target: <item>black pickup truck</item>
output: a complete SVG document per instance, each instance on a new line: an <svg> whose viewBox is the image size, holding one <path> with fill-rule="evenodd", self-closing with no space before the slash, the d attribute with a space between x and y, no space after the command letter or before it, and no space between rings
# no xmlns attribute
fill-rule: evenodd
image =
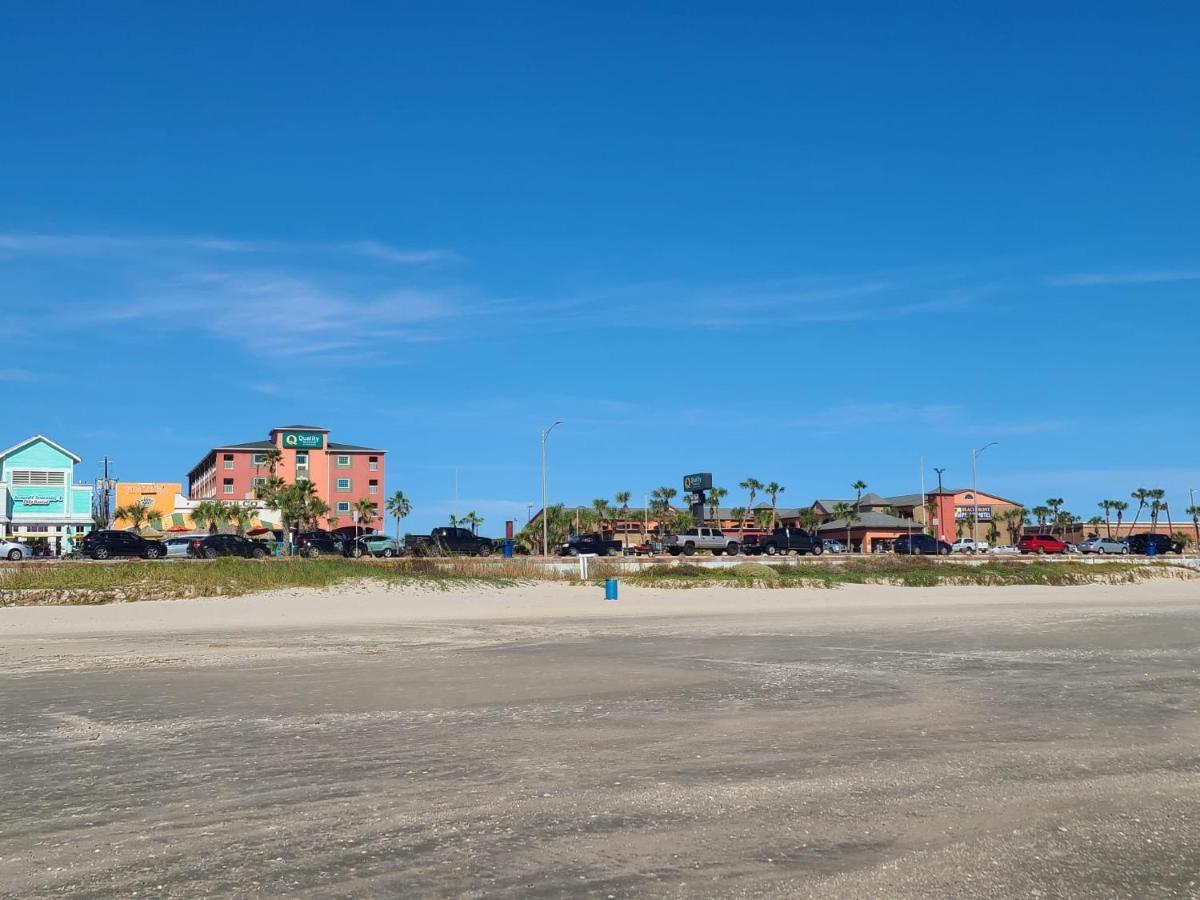
<svg viewBox="0 0 1200 900"><path fill-rule="evenodd" d="M419 556L471 555L484 557L490 555L494 547L493 539L477 536L469 529L454 527L437 527L428 535L405 534L404 549L408 555Z"/></svg>
<svg viewBox="0 0 1200 900"><path fill-rule="evenodd" d="M557 555L564 556L578 556L582 554L594 554L602 556L622 555L623 551L623 546L621 542L616 540L606 540L600 533L589 533L580 535L573 535L560 548Z"/></svg>
<svg viewBox="0 0 1200 900"><path fill-rule="evenodd" d="M799 554L821 555L824 549L821 539L815 534L799 528L778 528L754 541L743 541L742 552L749 554L764 554L768 555L785 554L790 551Z"/></svg>

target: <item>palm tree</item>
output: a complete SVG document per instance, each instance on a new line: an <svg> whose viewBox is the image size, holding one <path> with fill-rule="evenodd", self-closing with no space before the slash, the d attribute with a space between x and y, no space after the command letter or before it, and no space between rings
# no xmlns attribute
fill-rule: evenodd
<svg viewBox="0 0 1200 900"><path fill-rule="evenodd" d="M206 528L210 534L217 534L221 525L229 521L230 515L229 510L223 502L209 499L200 501L190 512L194 523L201 528Z"/></svg>
<svg viewBox="0 0 1200 900"><path fill-rule="evenodd" d="M1103 521L1106 527L1106 535L1111 538L1111 526L1110 517L1113 501L1106 499L1098 502L1098 506L1104 512Z"/></svg>
<svg viewBox="0 0 1200 900"><path fill-rule="evenodd" d="M1141 512L1145 507L1150 495L1150 491L1140 487L1131 493L1131 498L1138 501L1138 507L1135 513L1135 517L1131 525L1129 533L1131 536L1136 526Z"/></svg>
<svg viewBox="0 0 1200 900"><path fill-rule="evenodd" d="M468 526L471 528L473 534L477 534L478 528L482 525L485 519L472 510L459 520L460 524Z"/></svg>
<svg viewBox="0 0 1200 900"><path fill-rule="evenodd" d="M843 502L840 502L834 506L832 513L835 519L844 519L846 528L846 551L851 552L851 541L850 536L852 525L859 520L859 515L856 507Z"/></svg>
<svg viewBox="0 0 1200 900"><path fill-rule="evenodd" d="M1028 514L1024 507L1018 506L1005 511L1002 515L1008 529L1011 543L1015 545L1019 542L1024 524L1028 516Z"/></svg>
<svg viewBox="0 0 1200 900"><path fill-rule="evenodd" d="M771 527L772 531L776 527L777 519L777 497L787 489L776 482L772 481L765 486L764 491L770 498L771 502Z"/></svg>
<svg viewBox="0 0 1200 900"><path fill-rule="evenodd" d="M654 490L651 494L652 503L651 507L655 514L658 524L658 531L662 535L665 520L671 509L671 501L678 493L676 489L667 486L663 486Z"/></svg>
<svg viewBox="0 0 1200 900"><path fill-rule="evenodd" d="M149 519L151 515L148 508L139 503L135 503L128 506L119 507L114 510L114 515L116 520L127 519L130 524L128 530L140 530L141 526Z"/></svg>
<svg viewBox="0 0 1200 900"><path fill-rule="evenodd" d="M734 507L730 510L731 518L736 521L742 522L745 516L747 511L745 507Z"/></svg>
<svg viewBox="0 0 1200 900"><path fill-rule="evenodd" d="M754 518L756 526L763 531L774 528L773 520L774 518L774 511L765 509L759 509L754 512Z"/></svg>
<svg viewBox="0 0 1200 900"><path fill-rule="evenodd" d="M820 517L810 508L806 508L798 511L797 518L797 523L800 528L809 532L814 532L820 523Z"/></svg>
<svg viewBox="0 0 1200 900"><path fill-rule="evenodd" d="M411 503L401 490L397 489L386 501L386 509L388 514L395 518L396 522L396 539L398 542L401 538L400 531L400 521L411 513Z"/></svg>
<svg viewBox="0 0 1200 900"><path fill-rule="evenodd" d="M866 482L860 479L851 484L851 488L856 491L855 511L858 511L860 507L860 502L862 493L867 487Z"/></svg>
<svg viewBox="0 0 1200 900"><path fill-rule="evenodd" d="M271 448L262 454L264 461L268 468L268 471L271 476L275 476L278 467L282 461L283 456L281 451L277 448Z"/></svg>
<svg viewBox="0 0 1200 900"><path fill-rule="evenodd" d="M252 502L247 502L228 504L227 509L227 520L233 523L239 536L245 536L246 532L252 523L253 517L256 511L256 507Z"/></svg>
<svg viewBox="0 0 1200 900"><path fill-rule="evenodd" d="M448 518L448 522L450 527L458 527L460 523L465 524L465 517L461 519L453 513L451 513Z"/></svg>
<svg viewBox="0 0 1200 900"><path fill-rule="evenodd" d="M742 530L745 531L745 525L748 520L748 515L752 513L754 506L754 502L757 492L763 490L764 486L760 481L752 477L750 477L739 483L740 488L749 492L749 501L746 510L746 515L742 519Z"/></svg>
<svg viewBox="0 0 1200 900"><path fill-rule="evenodd" d="M1052 511L1045 506L1034 506L1031 511L1037 522L1039 531L1044 531L1046 526L1047 519Z"/></svg>
<svg viewBox="0 0 1200 900"><path fill-rule="evenodd" d="M1116 535L1119 539L1121 526L1123 519L1123 515L1130 505L1126 502L1118 500L1110 500L1111 507L1116 514Z"/></svg>
<svg viewBox="0 0 1200 900"><path fill-rule="evenodd" d="M602 533L605 531L604 525L606 520L611 518L611 510L606 500L601 498L597 498L592 501L592 508L597 518L598 526L597 530Z"/></svg>
<svg viewBox="0 0 1200 900"><path fill-rule="evenodd" d="M1171 517L1169 503L1164 500L1161 503L1161 508L1162 512L1166 513L1168 522L1168 533L1173 535L1173 523Z"/></svg>
<svg viewBox="0 0 1200 900"><path fill-rule="evenodd" d="M1148 498L1151 502L1150 503L1152 530L1157 532L1157 524L1159 516L1162 510L1162 501L1166 491L1156 488L1147 491Z"/></svg>
<svg viewBox="0 0 1200 900"><path fill-rule="evenodd" d="M306 498L304 521L308 523L311 528L315 529L319 527L319 520L330 512L330 507L322 500L314 494L313 496ZM310 482L303 482L307 484Z"/></svg>
<svg viewBox="0 0 1200 900"><path fill-rule="evenodd" d="M1060 522L1060 513L1064 502L1063 498L1048 498L1045 505L1049 508L1050 514L1051 532L1052 534L1056 523Z"/></svg>
<svg viewBox="0 0 1200 900"><path fill-rule="evenodd" d="M710 517L712 520L713 527L720 527L719 515L720 505L721 501L729 494L725 488L715 487L709 490L708 498Z"/></svg>
<svg viewBox="0 0 1200 900"><path fill-rule="evenodd" d="M1200 549L1200 506L1194 504L1186 508L1185 512L1192 517L1195 534L1195 546Z"/></svg>

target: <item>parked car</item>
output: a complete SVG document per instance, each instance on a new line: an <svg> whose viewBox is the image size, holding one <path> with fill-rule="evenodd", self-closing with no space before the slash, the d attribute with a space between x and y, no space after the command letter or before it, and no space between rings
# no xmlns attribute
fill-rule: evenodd
<svg viewBox="0 0 1200 900"><path fill-rule="evenodd" d="M186 536L184 537L174 537L166 539L164 543L167 549L166 554L167 558L185 558L189 556L188 550L195 536Z"/></svg>
<svg viewBox="0 0 1200 900"><path fill-rule="evenodd" d="M893 552L902 555L950 555L952 551L952 545L923 533L917 533L896 537L893 543Z"/></svg>
<svg viewBox="0 0 1200 900"><path fill-rule="evenodd" d="M1083 554L1095 553L1099 555L1110 554L1127 554L1129 550L1128 546L1122 541L1106 537L1096 536L1084 540L1077 545L1078 551Z"/></svg>
<svg viewBox="0 0 1200 900"><path fill-rule="evenodd" d="M79 548L83 554L95 560L103 560L114 557L139 557L149 559L158 559L166 556L167 548L163 542L156 540L149 540L129 531L109 530L100 530L87 533L81 542Z"/></svg>
<svg viewBox="0 0 1200 900"><path fill-rule="evenodd" d="M1068 552L1067 543L1049 534L1022 535L1018 543L1018 550L1022 555L1033 553L1038 555L1053 554L1064 554Z"/></svg>
<svg viewBox="0 0 1200 900"><path fill-rule="evenodd" d="M836 539L823 539L822 544L825 552L832 553L841 553L845 552L845 545L840 541Z"/></svg>
<svg viewBox="0 0 1200 900"><path fill-rule="evenodd" d="M0 539L0 559L5 559L11 561L17 561L29 558L32 554L30 548L19 542Z"/></svg>
<svg viewBox="0 0 1200 900"><path fill-rule="evenodd" d="M1014 545L999 545L992 548L989 552L994 555L1008 555L1020 553L1019 552L1018 548Z"/></svg>
<svg viewBox="0 0 1200 900"><path fill-rule="evenodd" d="M490 555L494 547L492 539L478 536L469 529L456 527L439 527L432 530L428 536L408 534L404 538L406 552L416 556L433 556L459 554L473 555L482 557Z"/></svg>
<svg viewBox="0 0 1200 900"><path fill-rule="evenodd" d="M1135 554L1149 554L1149 549L1153 544L1155 554L1161 554L1170 552L1183 553L1184 546L1182 542L1178 542L1168 535L1159 533L1139 533L1128 536L1128 552Z"/></svg>
<svg viewBox="0 0 1200 900"><path fill-rule="evenodd" d="M823 542L817 535L799 528L782 527L773 530L770 534L756 539L752 544L748 542L743 542L743 551L749 553L762 553L768 555L784 554L794 552L800 555L821 555L824 551Z"/></svg>
<svg viewBox="0 0 1200 900"><path fill-rule="evenodd" d="M188 555L194 558L214 559L220 556L235 556L247 558L262 559L269 555L266 547L263 543L233 534L216 534L191 539L188 549Z"/></svg>
<svg viewBox="0 0 1200 900"><path fill-rule="evenodd" d="M376 557L390 558L399 555L400 549L399 541L384 534L371 534L362 536L361 540L367 552Z"/></svg>
<svg viewBox="0 0 1200 900"><path fill-rule="evenodd" d="M623 551L623 546L621 542L616 540L606 540L600 533L587 533L580 535L573 535L559 548L558 555L563 556L578 556L582 554L593 554L603 556L610 556L621 555Z"/></svg>
<svg viewBox="0 0 1200 900"><path fill-rule="evenodd" d="M690 556L697 550L709 550L715 555L726 553L732 556L739 554L740 545L736 537L726 536L719 528L693 527L678 535L668 535L664 541L664 546L668 553L676 556L682 554Z"/></svg>
<svg viewBox="0 0 1200 900"><path fill-rule="evenodd" d="M302 556L313 557L324 555L345 555L345 542L339 537L327 531L309 531L296 534L296 542L297 553Z"/></svg>
<svg viewBox="0 0 1200 900"><path fill-rule="evenodd" d="M970 554L987 552L989 548L988 542L984 541L978 541L968 538L960 538L952 544L952 552L957 553L966 553Z"/></svg>

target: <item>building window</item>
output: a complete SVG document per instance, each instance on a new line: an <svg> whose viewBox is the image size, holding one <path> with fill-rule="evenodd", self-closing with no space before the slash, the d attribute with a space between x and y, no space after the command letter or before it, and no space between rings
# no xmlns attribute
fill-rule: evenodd
<svg viewBox="0 0 1200 900"><path fill-rule="evenodd" d="M336 458L336 466L342 468L349 468L351 463L349 455L338 455Z"/></svg>
<svg viewBox="0 0 1200 900"><path fill-rule="evenodd" d="M373 479L369 481L369 494L378 494L378 481Z"/></svg>
<svg viewBox="0 0 1200 900"><path fill-rule="evenodd" d="M369 456L369 471L378 471L378 456Z"/></svg>
<svg viewBox="0 0 1200 900"><path fill-rule="evenodd" d="M265 454L261 453L255 453L253 456L253 464L257 466L266 465L266 459Z"/></svg>
<svg viewBox="0 0 1200 900"><path fill-rule="evenodd" d="M257 476L252 479L252 487L260 487L266 484L267 479L261 476Z"/></svg>
<svg viewBox="0 0 1200 900"><path fill-rule="evenodd" d="M232 494L234 491L234 484L233 479L229 478L223 479L223 493L228 494Z"/></svg>
<svg viewBox="0 0 1200 900"><path fill-rule="evenodd" d="M234 465L234 458L232 454L223 454L223 466L226 470L233 469Z"/></svg>
<svg viewBox="0 0 1200 900"><path fill-rule="evenodd" d="M351 479L347 478L339 478L337 481L337 491L349 491L351 488Z"/></svg>
<svg viewBox="0 0 1200 900"><path fill-rule="evenodd" d="M295 462L297 467L308 467L308 452L296 452L295 457Z"/></svg>
<svg viewBox="0 0 1200 900"><path fill-rule="evenodd" d="M350 513L350 503L347 501L340 501L336 504L337 512L342 513Z"/></svg>

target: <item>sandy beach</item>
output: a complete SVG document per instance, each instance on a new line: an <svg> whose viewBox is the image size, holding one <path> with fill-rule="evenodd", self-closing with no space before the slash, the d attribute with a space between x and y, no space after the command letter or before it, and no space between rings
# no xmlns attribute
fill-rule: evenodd
<svg viewBox="0 0 1200 900"><path fill-rule="evenodd" d="M478 896L863 897L1196 896L1200 889L1200 588L1192 581L1156 581L1122 586L988 588L859 586L806 590L623 588L618 602L605 602L601 589L557 584L446 590L368 586L219 599L0 610L0 766L5 773L6 821L0 832L0 883L11 896Z"/></svg>

